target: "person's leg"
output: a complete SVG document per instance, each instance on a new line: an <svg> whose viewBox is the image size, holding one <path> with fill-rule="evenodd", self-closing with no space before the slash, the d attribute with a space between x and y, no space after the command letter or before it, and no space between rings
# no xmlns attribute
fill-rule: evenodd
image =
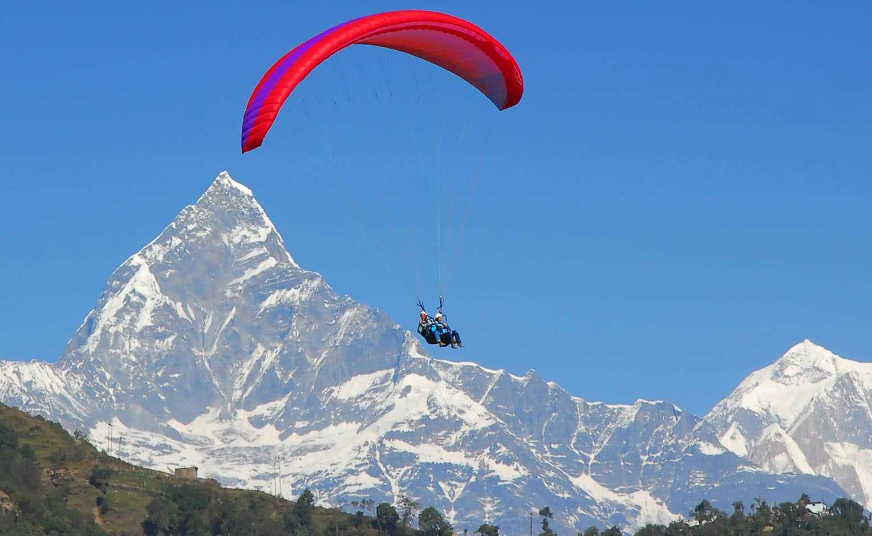
<svg viewBox="0 0 872 536"><path fill-rule="evenodd" d="M456 344L461 347L463 347L463 345L460 337L458 332L456 330L452 332L453 339Z"/></svg>
<svg viewBox="0 0 872 536"><path fill-rule="evenodd" d="M443 346L447 346L452 343L452 339L451 332L447 330L445 330L440 333L440 340Z"/></svg>

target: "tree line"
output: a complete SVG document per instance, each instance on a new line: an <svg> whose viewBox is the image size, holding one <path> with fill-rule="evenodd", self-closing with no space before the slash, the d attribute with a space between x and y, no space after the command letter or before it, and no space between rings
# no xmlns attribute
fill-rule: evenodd
<svg viewBox="0 0 872 536"><path fill-rule="evenodd" d="M435 507L421 508L419 503L407 496L401 496L398 502L399 509L388 502L376 504L371 499L350 502L356 512L352 514L345 513L341 505L331 509L316 508L314 495L308 488L293 502L293 506L279 515L268 510L269 495L247 495L245 500L235 497L229 501L215 490L192 483L178 484L166 483L160 494L147 505L147 516L141 525L147 536L189 535L194 536L238 535L253 536L285 535L296 536L367 536L375 533L385 536L421 535L426 536L453 536L453 527ZM415 520L419 526L416 530L412 525Z"/></svg>
<svg viewBox="0 0 872 536"><path fill-rule="evenodd" d="M748 510L742 501L733 502L733 513L725 512L715 507L707 500L703 500L688 513L687 519L679 519L667 525L657 524L648 524L636 531L634 536L872 536L871 517L859 503L846 498L837 499L832 505L825 507L811 501L808 495L804 494L795 502L788 502L772 505L762 498L756 497ZM546 505L538 511L541 529L537 532L539 536L559 536L551 524L555 513ZM625 533L620 526L613 526L602 529L596 526L590 526L575 536L621 536ZM475 532L481 536L500 536L499 525L482 524Z"/></svg>
<svg viewBox="0 0 872 536"><path fill-rule="evenodd" d="M838 499L826 509L817 504L813 504L808 495L804 494L795 502L786 502L771 505L761 498L755 498L748 510L742 501L733 502L733 513L725 512L715 507L707 500L702 501L688 513L688 518L674 521L668 525L649 524L634 532L636 536L872 536L870 517L857 502L844 498ZM576 536L619 536L622 532L620 527L611 527L603 531L596 527L590 527ZM555 536L553 531L548 532L547 525L540 536Z"/></svg>

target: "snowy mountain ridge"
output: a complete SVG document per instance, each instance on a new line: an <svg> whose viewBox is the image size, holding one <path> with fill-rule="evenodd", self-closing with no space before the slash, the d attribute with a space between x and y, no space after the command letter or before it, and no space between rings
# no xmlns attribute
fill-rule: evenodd
<svg viewBox="0 0 872 536"><path fill-rule="evenodd" d="M831 477L867 508L872 507L872 364L844 359L806 339L792 348L773 364L752 373L726 398L715 407L706 419L718 432L721 443L737 454L748 458L768 470L779 473L815 474Z"/></svg>
<svg viewBox="0 0 872 536"><path fill-rule="evenodd" d="M815 475L772 474L722 447L713 425L667 402L638 401L630 405L612 405L576 398L531 370L525 376L430 357L419 342L383 312L337 294L319 274L301 268L288 253L284 240L250 191L223 172L194 205L187 206L161 234L113 272L95 306L72 337L57 364L0 362L0 401L60 421L65 427L85 429L96 444L106 446L114 435L113 449L130 462L161 469L183 465L199 465L202 474L231 485L272 491L277 457L284 490L313 489L321 503L332 504L365 496L394 502L402 492L441 509L456 526L474 529L484 521L496 522L509 532L523 531L530 508L551 505L559 530L577 531L592 523L637 527L649 522L667 522L686 512L704 496L725 507L737 499L749 500L765 489L770 500L793 500L804 492L827 502L844 493L832 480Z"/></svg>

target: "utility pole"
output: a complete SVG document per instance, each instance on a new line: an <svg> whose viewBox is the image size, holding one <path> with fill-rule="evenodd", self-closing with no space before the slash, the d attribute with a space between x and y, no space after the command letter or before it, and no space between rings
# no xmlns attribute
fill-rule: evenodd
<svg viewBox="0 0 872 536"><path fill-rule="evenodd" d="M529 516L530 518L530 533L529 531L530 536L532 536L533 530L533 512L530 512Z"/></svg>
<svg viewBox="0 0 872 536"><path fill-rule="evenodd" d="M283 468L282 467L283 457L280 452L278 462L278 496L283 499L282 480L283 480L282 473Z"/></svg>
<svg viewBox="0 0 872 536"><path fill-rule="evenodd" d="M490 525L491 521L490 514L493 508L493 503L489 491L487 476L490 472L489 463L485 462L485 477L483 478L485 490L485 498L483 503L483 507L485 518L485 524Z"/></svg>

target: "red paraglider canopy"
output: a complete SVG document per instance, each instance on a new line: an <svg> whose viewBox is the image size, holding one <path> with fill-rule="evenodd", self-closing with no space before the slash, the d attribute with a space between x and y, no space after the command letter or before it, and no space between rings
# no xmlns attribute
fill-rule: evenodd
<svg viewBox="0 0 872 536"><path fill-rule="evenodd" d="M475 87L495 104L500 111L518 104L523 94L523 79L518 64L503 45L476 25L457 17L436 12L416 10L403 10L367 16L344 23L322 33L303 43L284 56L269 69L255 89L250 99L243 119L242 146L243 153L260 146L285 101L298 84L318 65L337 52L353 44L373 45L401 51L423 59L454 73Z"/></svg>

